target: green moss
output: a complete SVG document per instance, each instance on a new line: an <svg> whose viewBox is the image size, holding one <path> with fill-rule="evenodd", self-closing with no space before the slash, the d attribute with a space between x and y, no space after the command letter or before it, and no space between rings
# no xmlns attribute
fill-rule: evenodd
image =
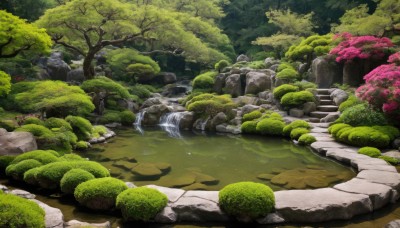
<svg viewBox="0 0 400 228"><path fill-rule="evenodd" d="M42 166L30 169L24 173L23 178L24 182L26 182L28 184L36 186L39 186L39 182L37 178L37 173L40 172L41 168L41 167Z"/></svg>
<svg viewBox="0 0 400 228"><path fill-rule="evenodd" d="M66 173L65 173L60 182L60 187L62 192L69 194L73 194L77 186L82 183L95 178L92 174L82 169L71 169L71 170Z"/></svg>
<svg viewBox="0 0 400 228"><path fill-rule="evenodd" d="M400 136L400 132L398 128L397 128L393 126L388 125L384 126L373 126L372 128L383 133L384 134L388 135L390 139L390 141L392 141Z"/></svg>
<svg viewBox="0 0 400 228"><path fill-rule="evenodd" d="M42 166L42 162L41 164L39 161L32 159L27 159L16 164L12 164L7 167L6 170L6 175L11 177L16 180L23 180L24 173L30 169Z"/></svg>
<svg viewBox="0 0 400 228"><path fill-rule="evenodd" d="M301 136L310 132L308 129L304 128L296 128L292 130L290 134L291 139L296 140L298 140Z"/></svg>
<svg viewBox="0 0 400 228"><path fill-rule="evenodd" d="M328 128L328 132L334 136L336 136L337 133L342 129L347 127L351 127L351 126L347 124L346 124L341 123L332 125Z"/></svg>
<svg viewBox="0 0 400 228"><path fill-rule="evenodd" d="M121 124L127 126L131 126L134 122L136 117L134 113L128 110L125 110L120 113Z"/></svg>
<svg viewBox="0 0 400 228"><path fill-rule="evenodd" d="M91 209L96 210L106 210L113 209L116 203L116 199L119 194L128 188L124 182L118 179L109 177L105 178L102 178L90 180L80 184L76 188L74 194L76 200L82 205Z"/></svg>
<svg viewBox="0 0 400 228"><path fill-rule="evenodd" d="M247 66L252 69L265 69L266 67L266 66L263 60L259 60L261 61L254 61L250 62Z"/></svg>
<svg viewBox="0 0 400 228"><path fill-rule="evenodd" d="M262 113L258 110L254 110L256 111L253 111L244 115L243 114L242 121L244 122L254 120L259 118L262 117Z"/></svg>
<svg viewBox="0 0 400 228"><path fill-rule="evenodd" d="M16 164L20 162L25 160L32 159L36 160L43 164L46 164L59 161L59 159L60 155L55 151L51 150L34 150L36 151L32 151L21 154L15 157L11 164Z"/></svg>
<svg viewBox="0 0 400 228"><path fill-rule="evenodd" d="M222 95L218 96L211 94L205 93L194 97L186 103L186 107L189 111L193 111L197 114L207 116L214 116L220 112L223 112L228 115L236 106L229 95Z"/></svg>
<svg viewBox="0 0 400 228"><path fill-rule="evenodd" d="M81 150L79 151L84 150L85 150L89 148L89 144L87 142L83 141L79 141L75 146L76 151L77 150Z"/></svg>
<svg viewBox="0 0 400 228"><path fill-rule="evenodd" d="M287 62L283 62L278 66L277 71L278 72L280 72L286 69L294 69L292 70L296 69L289 63Z"/></svg>
<svg viewBox="0 0 400 228"><path fill-rule="evenodd" d="M60 161L87 161L87 159L83 158L80 156L76 154L72 154L72 153L70 154L64 154L64 155L60 157Z"/></svg>
<svg viewBox="0 0 400 228"><path fill-rule="evenodd" d="M121 209L122 214L125 220L140 221L148 221L152 219L167 205L168 199L166 195L158 191L158 190L145 187L137 187L139 188L128 189L119 194L117 198L116 203L117 208Z"/></svg>
<svg viewBox="0 0 400 228"><path fill-rule="evenodd" d="M88 140L92 132L93 127L91 123L86 119L78 116L69 116L64 119L71 125L72 129L73 127L73 132L75 133L79 140Z"/></svg>
<svg viewBox="0 0 400 228"><path fill-rule="evenodd" d="M313 143L317 141L315 137L309 134L303 134L303 136L302 134L298 140L299 144L302 145L311 145Z"/></svg>
<svg viewBox="0 0 400 228"><path fill-rule="evenodd" d="M4 120L0 120L0 128L4 128L5 129L9 132L13 131L19 127L17 123L13 120L2 119Z"/></svg>
<svg viewBox="0 0 400 228"><path fill-rule="evenodd" d="M15 156L3 155L4 156L0 156L0 174L5 172L6 167L11 164L11 163L15 158Z"/></svg>
<svg viewBox="0 0 400 228"><path fill-rule="evenodd" d="M257 128L256 130L257 124L259 122L255 121L247 121L243 123L242 122L241 129L242 133L251 134L256 134L257 132Z"/></svg>
<svg viewBox="0 0 400 228"><path fill-rule="evenodd" d="M370 127L348 127L344 126L343 128L333 135L336 140L349 144L349 145L361 147L370 146L380 148L384 148L390 145L390 137L387 135Z"/></svg>
<svg viewBox="0 0 400 228"><path fill-rule="evenodd" d="M72 127L68 122L63 119L59 118L55 118L54 117L47 119L44 124L47 128L51 129L56 128L63 128L68 131L72 131Z"/></svg>
<svg viewBox="0 0 400 228"><path fill-rule="evenodd" d="M200 90L208 89L212 90L214 83L214 78L216 77L218 73L213 71L210 71L197 76L195 78L193 81L193 90L201 89Z"/></svg>
<svg viewBox="0 0 400 228"><path fill-rule="evenodd" d="M358 150L359 155L360 154L367 155L367 156L376 158L380 156L381 156L381 151L378 149L374 147L363 147Z"/></svg>
<svg viewBox="0 0 400 228"><path fill-rule="evenodd" d="M38 118L36 117L28 117L23 120L23 124L21 125L33 124L40 125L44 125L44 122Z"/></svg>
<svg viewBox="0 0 400 228"><path fill-rule="evenodd" d="M311 92L307 91L302 91L298 92L290 92L284 95L281 99L281 104L286 107L294 107L302 105L307 102L315 102L315 100L314 96Z"/></svg>
<svg viewBox="0 0 400 228"><path fill-rule="evenodd" d="M383 125L387 124L386 118L385 117L383 113L374 110L369 107L365 104L360 104L347 108L336 122L340 123L344 123L348 124L352 126L366 126Z"/></svg>
<svg viewBox="0 0 400 228"><path fill-rule="evenodd" d="M220 61L216 63L214 67L216 71L220 72L225 68L230 65L228 61L224 60L220 60Z"/></svg>
<svg viewBox="0 0 400 228"><path fill-rule="evenodd" d="M99 120L99 122L103 124L112 123L116 122L117 123L121 123L121 116L119 111L110 110L106 110Z"/></svg>
<svg viewBox="0 0 400 228"><path fill-rule="evenodd" d="M219 193L219 205L223 211L230 215L243 218L250 218L255 219L266 215L274 210L275 203L275 199L273 191L267 186L263 184L248 182L239 182L241 183L236 183L225 186Z"/></svg>
<svg viewBox="0 0 400 228"><path fill-rule="evenodd" d="M292 85L288 84L284 84L282 85L277 87L273 90L273 94L275 98L276 99L280 100L284 95L290 92L295 92L299 91L299 87Z"/></svg>
<svg viewBox="0 0 400 228"><path fill-rule="evenodd" d="M17 132L29 132L33 134L34 136L39 137L50 137L54 135L52 131L44 126L35 124L26 124L15 130Z"/></svg>
<svg viewBox="0 0 400 228"><path fill-rule="evenodd" d="M311 127L309 123L303 120L296 120L292 122L285 126L283 130L283 134L286 136L290 136L292 130L298 128L303 128L310 129Z"/></svg>
<svg viewBox="0 0 400 228"><path fill-rule="evenodd" d="M293 85L298 87L301 90L313 89L317 89L317 84L311 82L303 81L296 81L298 82L294 82Z"/></svg>
<svg viewBox="0 0 400 228"><path fill-rule="evenodd" d="M387 162L389 164L394 165L398 165L400 162L398 159L392 157L386 156L379 156L378 158L383 160Z"/></svg>
<svg viewBox="0 0 400 228"><path fill-rule="evenodd" d="M299 79L299 74L296 70L288 68L283 70L278 73L277 72L276 78L283 80L287 80L291 82L293 82Z"/></svg>
<svg viewBox="0 0 400 228"><path fill-rule="evenodd" d="M0 194L0 227L6 227L17 228L21 227L44 228L45 226L45 214L44 210L40 207L36 203L26 199L16 196L8 194Z"/></svg>
<svg viewBox="0 0 400 228"><path fill-rule="evenodd" d="M268 118L269 119L260 120L262 121L258 122L256 129L258 133L264 135L281 136L283 132L283 128L285 127L285 123L279 120Z"/></svg>
<svg viewBox="0 0 400 228"><path fill-rule="evenodd" d="M363 102L359 100L356 96L352 95L347 99L347 100L341 103L339 107L339 111L342 112L349 108L362 103Z"/></svg>

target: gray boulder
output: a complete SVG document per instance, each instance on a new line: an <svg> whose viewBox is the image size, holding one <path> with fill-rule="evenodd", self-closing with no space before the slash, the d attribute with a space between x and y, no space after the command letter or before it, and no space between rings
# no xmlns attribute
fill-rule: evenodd
<svg viewBox="0 0 400 228"><path fill-rule="evenodd" d="M347 100L349 96L348 95L346 92L340 89L333 89L331 92L330 96L331 98L338 107L341 103L342 103Z"/></svg>
<svg viewBox="0 0 400 228"><path fill-rule="evenodd" d="M249 105L251 104L247 105L246 105L242 107L241 115L243 116L244 115L256 110L259 110L260 108L261 107L254 105Z"/></svg>
<svg viewBox="0 0 400 228"><path fill-rule="evenodd" d="M27 199L32 199L36 198L36 195L33 194L24 190L16 189L13 190L8 193L24 198Z"/></svg>
<svg viewBox="0 0 400 228"><path fill-rule="evenodd" d="M242 54L238 56L236 60L236 62L247 62L251 61L249 57L243 54Z"/></svg>
<svg viewBox="0 0 400 228"><path fill-rule="evenodd" d="M303 111L305 115L309 115L312 111L313 112L317 110L317 107L315 103L313 102L306 102L303 106Z"/></svg>
<svg viewBox="0 0 400 228"><path fill-rule="evenodd" d="M139 105L136 103L130 100L126 99L121 99L117 100L117 102L118 106L124 109L130 110L130 111L134 112L138 112L139 110Z"/></svg>
<svg viewBox="0 0 400 228"><path fill-rule="evenodd" d="M28 151L37 150L37 146L36 141L34 137L31 133L27 132L8 132L4 129L0 129L0 155L18 155Z"/></svg>
<svg viewBox="0 0 400 228"><path fill-rule="evenodd" d="M242 91L241 78L239 74L232 74L226 78L225 85L225 92L229 94L233 97L236 97L242 95Z"/></svg>
<svg viewBox="0 0 400 228"><path fill-rule="evenodd" d="M304 111L301 109L295 108L293 108L289 110L289 115L293 117L300 118L302 118L304 115Z"/></svg>
<svg viewBox="0 0 400 228"><path fill-rule="evenodd" d="M222 133L227 133L237 135L237 134L241 134L241 129L240 125L229 125L224 123L224 124L217 125L216 127L216 131Z"/></svg>
<svg viewBox="0 0 400 228"><path fill-rule="evenodd" d="M82 83L85 79L83 69L81 68L77 68L79 69L70 70L72 71L68 72L66 80L68 82L78 83Z"/></svg>
<svg viewBox="0 0 400 228"><path fill-rule="evenodd" d="M109 221L102 223L91 223L83 222L76 220L72 220L64 223L64 228L78 228L83 227L100 228L111 228L111 223Z"/></svg>
<svg viewBox="0 0 400 228"><path fill-rule="evenodd" d="M171 84L176 82L177 81L177 77L175 73L169 72L163 72L161 73L160 74L160 75L162 78L164 84Z"/></svg>
<svg viewBox="0 0 400 228"><path fill-rule="evenodd" d="M280 64L280 60L277 60L271 57L268 57L270 58L266 58L264 61L264 65L265 63L266 68L269 68L274 65L278 65Z"/></svg>
<svg viewBox="0 0 400 228"><path fill-rule="evenodd" d="M46 228L63 228L64 226L64 217L60 209L55 208L41 202L37 200L33 199L30 200L38 204L45 212L45 224Z"/></svg>
<svg viewBox="0 0 400 228"><path fill-rule="evenodd" d="M145 113L143 117L142 124L142 126L154 126L158 125L161 117L163 115L166 113L170 112L169 107L164 104L160 104L158 105L154 105L145 109Z"/></svg>
<svg viewBox="0 0 400 228"><path fill-rule="evenodd" d="M216 126L220 124L225 123L228 121L228 118L225 113L221 112L219 113L215 116L213 118L211 121L211 125L214 130Z"/></svg>
<svg viewBox="0 0 400 228"><path fill-rule="evenodd" d="M186 111L182 113L181 119L179 125L180 129L188 130L192 129L194 121L194 113L192 112Z"/></svg>
<svg viewBox="0 0 400 228"><path fill-rule="evenodd" d="M321 123L331 123L335 121L340 117L340 113L338 112L333 112L335 113L331 113L329 114L325 117L320 120Z"/></svg>
<svg viewBox="0 0 400 228"><path fill-rule="evenodd" d="M267 75L266 73L254 72L248 72L246 76L246 81L245 94L257 94L260 92L271 89L271 83L272 85L271 79L271 75Z"/></svg>
<svg viewBox="0 0 400 228"><path fill-rule="evenodd" d="M225 81L227 77L227 74L223 73L219 74L215 79L215 80L214 84L213 89L216 93L221 94L223 93L223 89L225 86Z"/></svg>
<svg viewBox="0 0 400 228"><path fill-rule="evenodd" d="M67 76L71 69L69 65L63 61L63 56L61 52L56 51L52 53L50 57L48 58L46 67L49 75L52 80L58 80L65 81L67 80Z"/></svg>
<svg viewBox="0 0 400 228"><path fill-rule="evenodd" d="M317 57L319 58L314 59L312 63L311 70L311 78L308 79L311 81L315 81L319 88L328 88L335 83L341 83L342 75L342 71L340 65L338 64L334 61L330 61L322 57Z"/></svg>
<svg viewBox="0 0 400 228"><path fill-rule="evenodd" d="M157 105L162 104L161 98L160 100L158 97L153 97L148 99L142 104L141 109L142 109L150 107L154 105Z"/></svg>

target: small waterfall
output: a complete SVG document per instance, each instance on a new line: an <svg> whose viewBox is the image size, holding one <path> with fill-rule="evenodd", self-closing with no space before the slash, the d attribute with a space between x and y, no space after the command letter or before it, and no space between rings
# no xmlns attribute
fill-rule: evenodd
<svg viewBox="0 0 400 228"><path fill-rule="evenodd" d="M135 130L136 130L142 134L144 133L144 132L141 126L142 121L146 112L147 111L142 111L144 110L140 111L136 116L136 119L134 124L135 128Z"/></svg>
<svg viewBox="0 0 400 228"><path fill-rule="evenodd" d="M206 127L207 124L210 118L209 116L208 118L202 121L201 124L201 130L204 131L205 131Z"/></svg>
<svg viewBox="0 0 400 228"><path fill-rule="evenodd" d="M180 133L180 122L183 117L184 116L182 112L170 112L172 113L167 113L162 116L160 120L160 124L159 124L163 130L167 132L170 137L179 138L181 138L182 137Z"/></svg>

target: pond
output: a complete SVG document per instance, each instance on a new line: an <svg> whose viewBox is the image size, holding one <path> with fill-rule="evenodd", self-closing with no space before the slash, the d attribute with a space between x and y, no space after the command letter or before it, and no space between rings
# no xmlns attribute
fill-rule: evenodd
<svg viewBox="0 0 400 228"><path fill-rule="evenodd" d="M188 190L219 190L227 184L243 181L253 181L267 184L275 190L290 189L307 189L331 186L339 182L343 182L354 177L355 173L349 168L315 154L308 148L296 145L286 139L257 136L239 136L210 134L191 132L181 132L177 137L173 137L160 129L147 129L142 133L133 129L119 130L117 136L105 144L96 145L88 152L80 153L85 157L98 162L110 169L112 175L125 181L130 181L139 186L153 184L169 187L176 187Z"/></svg>

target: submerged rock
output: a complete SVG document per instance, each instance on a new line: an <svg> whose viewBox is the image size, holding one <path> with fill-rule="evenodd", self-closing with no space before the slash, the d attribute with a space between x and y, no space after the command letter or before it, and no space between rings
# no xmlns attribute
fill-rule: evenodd
<svg viewBox="0 0 400 228"><path fill-rule="evenodd" d="M268 181L272 179L275 175L271 174L260 174L256 177L259 179L264 180L268 180Z"/></svg>
<svg viewBox="0 0 400 228"><path fill-rule="evenodd" d="M111 223L109 221L102 223L91 223L83 222L76 220L72 220L64 223L64 228L79 228L83 227L98 228L111 228Z"/></svg>
<svg viewBox="0 0 400 228"><path fill-rule="evenodd" d="M195 183L190 185L182 188L185 190L209 190L209 186L206 185L201 183Z"/></svg>
<svg viewBox="0 0 400 228"><path fill-rule="evenodd" d="M330 184L338 180L338 178L331 176L328 171L323 170L307 169L292 169L294 170L289 170L281 173L273 177L271 180L272 183L278 185L283 186L287 189L304 189L308 187L311 188L319 188L326 187Z"/></svg>
<svg viewBox="0 0 400 228"><path fill-rule="evenodd" d="M140 163L132 169L132 172L136 175L143 177L158 177L162 175L163 173L155 164L147 163Z"/></svg>
<svg viewBox="0 0 400 228"><path fill-rule="evenodd" d="M138 164L139 163L135 163L124 160L120 160L116 162L113 165L113 166L127 170L133 170L133 168L135 168Z"/></svg>
<svg viewBox="0 0 400 228"><path fill-rule="evenodd" d="M188 186L196 182L196 176L193 174L184 174L180 176L170 175L166 176L161 178L159 183L164 186L168 187L177 188Z"/></svg>

